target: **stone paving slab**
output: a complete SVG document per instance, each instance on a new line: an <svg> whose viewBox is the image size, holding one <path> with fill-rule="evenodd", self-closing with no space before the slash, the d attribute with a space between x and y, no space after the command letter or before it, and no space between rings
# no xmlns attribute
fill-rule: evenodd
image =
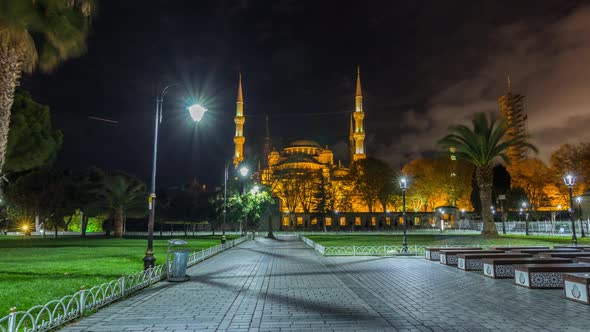
<svg viewBox="0 0 590 332"><path fill-rule="evenodd" d="M284 240L279 241L257 238L213 257L189 269L191 280L183 283L162 282L126 300L114 304L65 328L64 331L185 331L541 331L588 331L590 327L590 307L562 299L560 290L534 290L513 286L511 281L490 279L477 272L467 272L420 258L402 257L323 257L301 242Z"/></svg>

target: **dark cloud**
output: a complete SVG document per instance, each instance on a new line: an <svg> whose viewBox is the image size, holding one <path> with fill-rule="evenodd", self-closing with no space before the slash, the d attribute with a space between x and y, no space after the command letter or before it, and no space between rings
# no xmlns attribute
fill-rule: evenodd
<svg viewBox="0 0 590 332"><path fill-rule="evenodd" d="M450 125L458 123L468 123L475 112L493 112L498 114L497 97L505 93L507 89L507 75L510 74L513 92L525 94L528 117L528 129L533 141L539 148L541 158L547 159L551 152L563 143L590 140L590 131L586 130L590 121L590 95L587 91L590 70L590 7L581 7L562 18L542 26L519 21L497 27L490 31L490 42L479 63L460 79L450 84L441 84L441 89L430 98L422 114L409 111L401 118L400 127L408 129L393 144L381 147L380 155L394 162L405 156L417 156L427 151L436 149L436 141L443 136Z"/></svg>

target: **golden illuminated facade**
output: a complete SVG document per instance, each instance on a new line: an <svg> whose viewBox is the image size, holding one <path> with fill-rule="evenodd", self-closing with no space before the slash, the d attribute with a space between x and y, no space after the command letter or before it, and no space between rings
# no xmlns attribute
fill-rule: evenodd
<svg viewBox="0 0 590 332"><path fill-rule="evenodd" d="M260 171L260 178L263 184L269 187L275 197L279 198L281 212L287 212L308 213L333 211L348 212L368 212L368 208L354 193L349 168L345 167L339 162L335 164L333 153L327 146L323 148L318 143L311 140L298 140L291 143L280 151L274 150L267 154L263 163L264 167ZM366 158L364 142L365 135L364 124L364 116L360 78L360 70L357 70L357 75L355 101L355 109L350 118L349 138L351 163L361 159ZM265 149L267 152L270 146L268 123L266 129Z"/></svg>
<svg viewBox="0 0 590 332"><path fill-rule="evenodd" d="M233 158L234 167L238 168L238 166L242 161L244 157L243 148L245 141L244 133L243 129L245 121L245 118L243 110L244 106L242 88L242 78L240 72L239 79L238 90L236 106L236 114L234 118L234 122L236 126L235 134L234 139L235 150Z"/></svg>

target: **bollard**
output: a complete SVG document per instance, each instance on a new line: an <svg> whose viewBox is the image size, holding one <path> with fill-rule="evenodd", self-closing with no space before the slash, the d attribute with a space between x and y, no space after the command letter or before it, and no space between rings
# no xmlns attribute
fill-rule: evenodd
<svg viewBox="0 0 590 332"><path fill-rule="evenodd" d="M386 245L384 245L383 248L383 256L386 256Z"/></svg>
<svg viewBox="0 0 590 332"><path fill-rule="evenodd" d="M357 246L353 245L353 256L356 256L356 247Z"/></svg>
<svg viewBox="0 0 590 332"><path fill-rule="evenodd" d="M85 292L85 286L81 286L79 294L80 294L79 303L80 301L80 310L79 308L80 317L83 317L84 315L85 310L86 306L85 299L86 301Z"/></svg>
<svg viewBox="0 0 590 332"><path fill-rule="evenodd" d="M10 314L8 320L8 332L16 332L15 328L16 322L16 307L12 307L10 310Z"/></svg>
<svg viewBox="0 0 590 332"><path fill-rule="evenodd" d="M121 282L121 297L125 297L126 291L125 293L125 288L126 284L125 279L126 279L124 275L123 275L120 280Z"/></svg>

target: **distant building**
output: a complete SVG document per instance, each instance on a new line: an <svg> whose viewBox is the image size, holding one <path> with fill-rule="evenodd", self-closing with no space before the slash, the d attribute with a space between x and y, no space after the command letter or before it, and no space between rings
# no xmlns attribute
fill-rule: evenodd
<svg viewBox="0 0 590 332"><path fill-rule="evenodd" d="M525 96L518 94L512 94L511 88L510 77L508 77L508 89L506 94L498 98L498 103L501 115L507 125L507 134L510 139L519 135L526 135L527 125L527 116L525 108ZM514 165L527 158L528 149L525 147L511 146L508 151L508 156L512 165Z"/></svg>

